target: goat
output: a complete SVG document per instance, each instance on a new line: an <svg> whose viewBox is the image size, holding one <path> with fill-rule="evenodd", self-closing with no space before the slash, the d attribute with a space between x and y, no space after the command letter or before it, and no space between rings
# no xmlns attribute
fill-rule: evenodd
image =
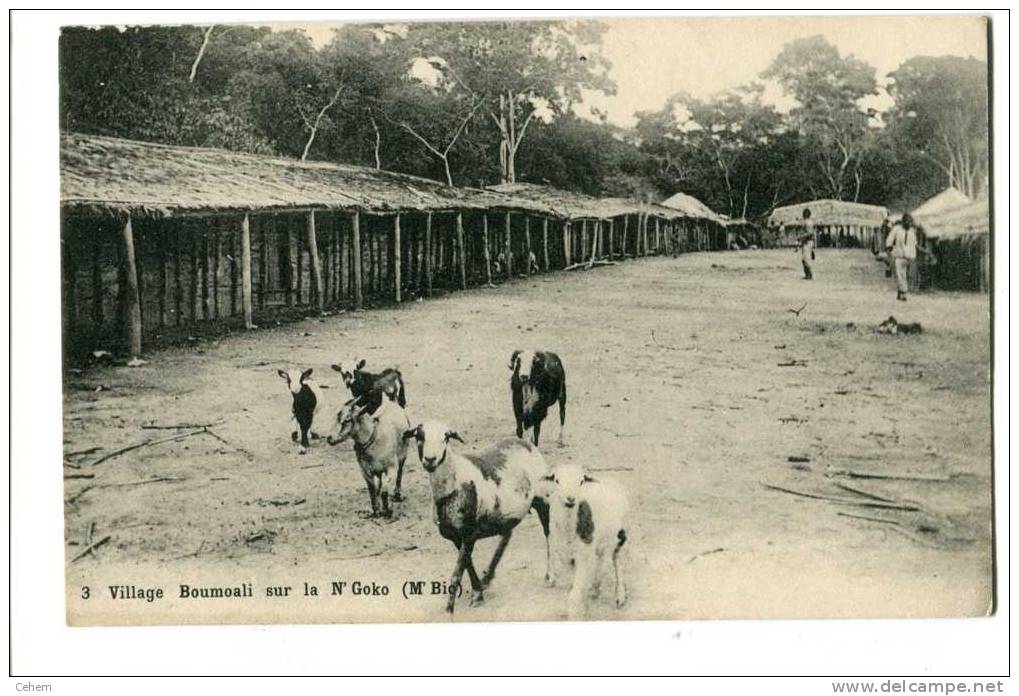
<svg viewBox="0 0 1019 696"><path fill-rule="evenodd" d="M353 397L357 398L369 395L368 405L371 411L375 411L381 403L381 395L385 394L390 400L395 400L401 408L406 408L406 402L405 389L401 372L396 368L386 368L377 374L363 370L366 360L347 361L331 365L332 369L340 373L345 384Z"/></svg>
<svg viewBox="0 0 1019 696"><path fill-rule="evenodd" d="M458 548L458 556L448 590L447 611L452 615L464 570L468 573L472 589L472 607L483 602L483 590L494 580L496 568L516 527L532 508L537 512L546 540L546 561L550 562L548 505L539 488L548 468L540 452L530 442L517 438L505 438L476 454L460 454L449 450L449 440L463 441L459 434L442 424L432 420L404 432L404 439L415 439L423 468L428 472L434 501L434 518L440 534ZM501 538L483 578L479 578L473 564L472 553L477 540L495 536Z"/></svg>
<svg viewBox="0 0 1019 696"><path fill-rule="evenodd" d="M311 375L314 369L310 368L301 372L298 379L294 380L288 371L278 370L279 376L287 383L288 389L292 395L292 414L297 422L300 429L300 443L302 448L309 448L308 434L310 430L317 404L317 397L306 381ZM293 431L291 436L293 441L298 441L298 431Z"/></svg>
<svg viewBox="0 0 1019 696"><path fill-rule="evenodd" d="M553 472L545 476L544 481L553 482L552 490L546 487L544 491L549 504L556 549L555 558L560 561L564 548L572 547L576 568L567 606L568 619L582 619L586 612L587 597L591 594L597 595L606 558L610 551L615 577L615 602L617 607L622 607L628 598L622 571L621 549L627 540L625 525L628 503L624 490L614 481L593 479L578 465L561 465ZM555 582L556 564L550 568L551 582Z"/></svg>
<svg viewBox="0 0 1019 696"><path fill-rule="evenodd" d="M538 446L542 423L551 405L558 401L560 420L559 444L563 445L563 433L566 415L566 381L564 368L558 356L552 352L516 350L512 353L509 363L509 368L512 372L511 383L512 401L516 424L516 436L522 438L525 429L533 428L533 443Z"/></svg>
<svg viewBox="0 0 1019 696"><path fill-rule="evenodd" d="M397 503L403 500L401 491L403 471L408 449L406 439L403 435L410 423L404 410L393 402L384 403L374 413L370 411L363 397L357 397L346 402L337 415L336 432L327 438L328 445L334 446L348 439L353 439L356 457L368 489L372 510L372 516L392 516L392 510L389 503L388 478L392 470L396 468L396 479L392 500Z"/></svg>

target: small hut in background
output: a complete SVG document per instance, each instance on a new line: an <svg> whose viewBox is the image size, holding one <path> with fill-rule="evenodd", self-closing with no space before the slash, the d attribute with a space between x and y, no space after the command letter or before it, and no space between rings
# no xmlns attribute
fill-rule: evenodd
<svg viewBox="0 0 1019 696"><path fill-rule="evenodd" d="M888 215L887 209L881 206L828 199L822 199L776 208L769 218L769 226L783 228L785 238L801 236L805 228L803 216L804 209L810 208L814 229L816 245L826 247L862 247L873 248L875 241L880 235L881 226Z"/></svg>
<svg viewBox="0 0 1019 696"><path fill-rule="evenodd" d="M725 250L729 248L725 219L701 201L685 193L678 192L660 203L661 206L677 211L683 215L683 235L685 242L685 251Z"/></svg>
<svg viewBox="0 0 1019 696"><path fill-rule="evenodd" d="M918 274L921 287L955 290L970 290L989 291L991 275L990 248L991 235L989 202L986 197L974 201L951 187L933 197L912 211L911 215L920 229L919 242L929 253L918 253Z"/></svg>
<svg viewBox="0 0 1019 696"><path fill-rule="evenodd" d="M753 248L761 248L763 244L763 237L761 229L756 225L745 218L732 218L722 215L725 227L727 249L738 250Z"/></svg>
<svg viewBox="0 0 1019 696"><path fill-rule="evenodd" d="M523 225L545 227L555 212L538 203L490 191L449 187L427 179L361 167L320 162L304 162L220 150L180 147L96 136L67 133L61 135L61 225L65 354L72 360L91 349L118 349L137 356L145 345L268 322L332 307L352 307L403 301L409 297L490 282L489 226L509 226L514 215Z"/></svg>

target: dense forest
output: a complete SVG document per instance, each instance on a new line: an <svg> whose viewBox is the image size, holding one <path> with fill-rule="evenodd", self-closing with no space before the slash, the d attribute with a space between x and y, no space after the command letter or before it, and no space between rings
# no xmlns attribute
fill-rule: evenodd
<svg viewBox="0 0 1019 696"><path fill-rule="evenodd" d="M882 114L859 106L879 89L875 69L853 55L845 55L821 36L802 38L784 46L759 80L776 82L797 105L785 114L763 101L763 81L728 89L707 99L676 93L658 111L638 113L635 128L621 129L596 112L593 118L577 116L586 92L615 93L610 65L599 49L605 25L589 21L342 25L327 44L317 48L304 32L242 25L64 28L60 41L60 108L62 129L182 145L216 147L304 159L345 162L415 174L457 185L477 186L507 181L530 181L593 194L662 198L681 189L728 216L760 219L777 206L818 197L903 206L914 204L951 184L973 196L985 185L988 163L988 100L986 63L968 57L913 57L887 76L892 106Z"/></svg>

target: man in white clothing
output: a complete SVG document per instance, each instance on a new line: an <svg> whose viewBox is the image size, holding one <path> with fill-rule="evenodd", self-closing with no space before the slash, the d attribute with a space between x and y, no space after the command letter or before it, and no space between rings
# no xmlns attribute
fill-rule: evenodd
<svg viewBox="0 0 1019 696"><path fill-rule="evenodd" d="M885 241L885 248L894 265L897 287L897 299L901 301L907 301L909 271L916 257L917 245L916 230L910 213L905 213L899 222L893 225Z"/></svg>

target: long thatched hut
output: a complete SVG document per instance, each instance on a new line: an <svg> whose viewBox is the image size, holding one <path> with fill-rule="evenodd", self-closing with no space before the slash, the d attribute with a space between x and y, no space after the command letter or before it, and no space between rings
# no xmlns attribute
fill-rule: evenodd
<svg viewBox="0 0 1019 696"><path fill-rule="evenodd" d="M491 269L487 243L489 225L513 216L547 221L557 213L540 203L492 191L449 187L431 180L357 166L283 159L210 149L180 147L65 132L60 147L65 354L73 355L98 348L116 348L137 356L144 343L216 330L224 326L250 327L286 314L400 301L409 297L491 281Z"/></svg>
<svg viewBox="0 0 1019 696"><path fill-rule="evenodd" d="M623 198L598 198L545 185L523 182L515 182L490 186L488 190L533 201L552 210L561 221L560 236L568 267L604 259L644 256L665 252L673 222L678 216L675 212L650 203L645 203Z"/></svg>
<svg viewBox="0 0 1019 696"><path fill-rule="evenodd" d="M881 206L829 199L820 199L776 208L769 218L769 226L784 229L786 239L793 238L802 234L805 227L803 213L805 209L809 209L814 227L815 242L818 246L835 247L866 247L877 248L884 241L877 242L881 235L881 226L888 216L888 210Z"/></svg>

